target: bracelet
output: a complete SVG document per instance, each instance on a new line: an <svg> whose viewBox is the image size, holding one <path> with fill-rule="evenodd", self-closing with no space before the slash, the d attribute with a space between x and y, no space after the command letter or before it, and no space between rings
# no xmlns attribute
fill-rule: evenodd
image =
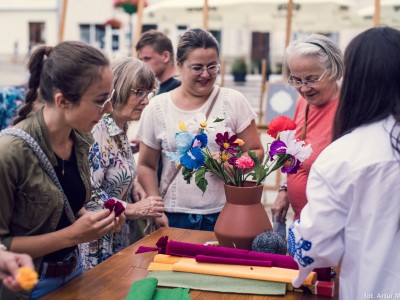
<svg viewBox="0 0 400 300"><path fill-rule="evenodd" d="M283 184L279 187L278 192L285 191L287 192L287 184L285 183Z"/></svg>
<svg viewBox="0 0 400 300"><path fill-rule="evenodd" d="M7 247L0 242L0 249L6 251L7 251Z"/></svg>

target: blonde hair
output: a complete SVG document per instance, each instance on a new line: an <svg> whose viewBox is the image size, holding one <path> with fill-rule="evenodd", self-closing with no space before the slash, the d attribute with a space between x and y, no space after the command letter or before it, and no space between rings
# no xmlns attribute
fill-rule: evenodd
<svg viewBox="0 0 400 300"><path fill-rule="evenodd" d="M154 90L156 86L156 82L155 75L151 68L140 60L132 57L127 57L115 60L112 64L112 70L114 75L114 79L113 86L114 84L115 92L113 98L111 101L114 107L120 107L124 106L127 102L131 94L134 93L131 89L149 91Z"/></svg>

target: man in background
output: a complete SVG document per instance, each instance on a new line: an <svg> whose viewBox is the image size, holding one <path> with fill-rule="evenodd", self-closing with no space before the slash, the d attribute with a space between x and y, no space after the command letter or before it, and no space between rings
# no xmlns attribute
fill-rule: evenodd
<svg viewBox="0 0 400 300"><path fill-rule="evenodd" d="M171 40L162 32L155 30L144 32L136 45L136 50L138 54L138 58L150 66L150 67L154 72L156 77L159 82L159 88L157 94L168 92L180 86L181 82L174 77L176 74L174 60L174 53Z"/></svg>

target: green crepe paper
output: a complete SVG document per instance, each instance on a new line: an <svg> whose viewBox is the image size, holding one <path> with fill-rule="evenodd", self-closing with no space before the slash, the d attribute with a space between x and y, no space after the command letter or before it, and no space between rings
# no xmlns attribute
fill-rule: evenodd
<svg viewBox="0 0 400 300"><path fill-rule="evenodd" d="M286 284L284 283L267 281L220 276L182 272L166 271L150 271L148 275L148 279L158 279L158 286L178 287L209 291L233 293L246 294L269 295L285 295L286 289Z"/></svg>
<svg viewBox="0 0 400 300"><path fill-rule="evenodd" d="M146 278L146 279L135 281L132 285L125 300L191 300L189 293L189 289L185 288L164 289L156 288L158 281L156 278Z"/></svg>

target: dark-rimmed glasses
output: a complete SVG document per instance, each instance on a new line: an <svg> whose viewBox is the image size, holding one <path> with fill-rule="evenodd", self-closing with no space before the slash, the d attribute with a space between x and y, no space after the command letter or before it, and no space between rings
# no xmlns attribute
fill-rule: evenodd
<svg viewBox="0 0 400 300"><path fill-rule="evenodd" d="M204 69L205 70L211 75L212 75L216 74L219 70L220 68L220 64L216 64L214 65L205 66L201 65L184 65L188 68L189 68L192 74L197 76L203 73Z"/></svg>
<svg viewBox="0 0 400 300"><path fill-rule="evenodd" d="M287 82L292 86L296 88L298 88L302 86L308 87L312 87L318 85L327 71L329 69L325 69L325 70L322 74L318 79L312 79L303 81L301 80L296 80L291 78L291 74Z"/></svg>
<svg viewBox="0 0 400 300"><path fill-rule="evenodd" d="M141 89L131 89L135 94L137 99L140 101L141 101L147 97L148 101L149 100L155 96L156 92L154 90L150 91L146 91Z"/></svg>
<svg viewBox="0 0 400 300"><path fill-rule="evenodd" d="M112 99L115 92L115 89L113 89L110 95L102 105L97 105L96 103L96 106L100 108L99 114L102 114L103 113L106 106Z"/></svg>

